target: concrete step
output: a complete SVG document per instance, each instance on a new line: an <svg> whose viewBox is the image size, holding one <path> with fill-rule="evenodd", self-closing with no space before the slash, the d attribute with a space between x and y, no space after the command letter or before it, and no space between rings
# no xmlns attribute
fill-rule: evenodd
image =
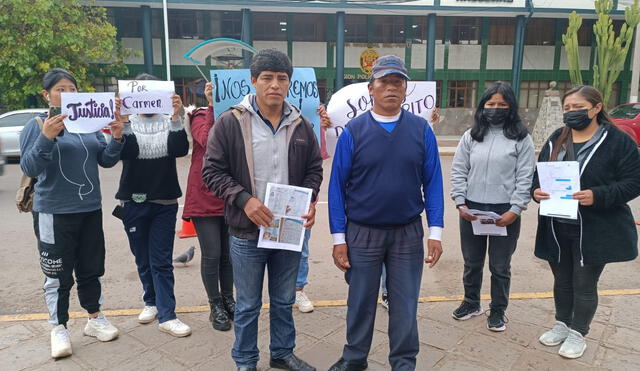
<svg viewBox="0 0 640 371"><path fill-rule="evenodd" d="M455 151L458 145L461 136L436 135L440 155L451 155L455 154Z"/></svg>

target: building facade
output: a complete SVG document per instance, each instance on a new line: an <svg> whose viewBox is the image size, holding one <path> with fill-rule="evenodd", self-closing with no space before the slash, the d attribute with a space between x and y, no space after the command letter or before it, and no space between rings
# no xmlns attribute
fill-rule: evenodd
<svg viewBox="0 0 640 371"><path fill-rule="evenodd" d="M560 91L570 88L566 57L560 36L566 31L568 14L574 9L585 18L579 35L580 63L587 83L592 80L592 69L595 57L595 38L592 31L595 15L592 0L429 0L389 1L328 0L320 1L270 1L168 0L169 57L172 77L187 103L201 103L196 87L202 84L201 75L191 62L182 57L189 49L205 40L221 37L240 39L259 49L274 48L287 53L295 66L315 68L322 100L326 102L333 91L346 84L368 80L368 68L377 55L394 54L404 58L412 79L438 81L438 105L442 108L465 108L467 112L474 107L487 84L497 80L510 81L519 91L521 108L536 112L550 81L557 81ZM132 75L142 72L151 72L162 77L166 76L163 12L161 0L109 0L96 3L106 7L111 21L118 28L118 35L125 47L143 52L125 61ZM625 102L629 97L631 51L613 93L611 104ZM616 0L612 14L615 29L619 30L623 22L623 9L633 0ZM115 79L106 76L95 82L97 90L113 90L116 85ZM200 69L219 68L209 58Z"/></svg>

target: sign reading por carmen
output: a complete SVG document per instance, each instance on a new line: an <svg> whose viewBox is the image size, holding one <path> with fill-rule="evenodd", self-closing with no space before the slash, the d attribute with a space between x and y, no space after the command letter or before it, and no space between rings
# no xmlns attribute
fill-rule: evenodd
<svg viewBox="0 0 640 371"><path fill-rule="evenodd" d="M119 96L121 100L121 113L125 115L134 114L173 114L172 97L175 91L174 81L140 80L119 80L118 83Z"/></svg>

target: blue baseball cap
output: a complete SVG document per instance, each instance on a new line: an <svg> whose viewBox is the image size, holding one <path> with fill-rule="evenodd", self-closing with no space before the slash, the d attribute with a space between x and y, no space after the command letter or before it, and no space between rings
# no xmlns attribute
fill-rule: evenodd
<svg viewBox="0 0 640 371"><path fill-rule="evenodd" d="M410 80L408 73L403 60L398 57L394 55L388 55L380 57L376 60L372 69L372 73L371 77L375 79L381 78L388 75L393 74L398 74L407 80Z"/></svg>

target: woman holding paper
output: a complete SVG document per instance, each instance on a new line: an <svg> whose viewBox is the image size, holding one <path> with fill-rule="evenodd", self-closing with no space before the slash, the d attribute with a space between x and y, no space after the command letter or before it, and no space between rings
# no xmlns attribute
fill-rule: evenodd
<svg viewBox="0 0 640 371"><path fill-rule="evenodd" d="M531 198L530 191L535 161L533 142L518 114L515 93L509 84L497 82L485 91L477 107L474 126L462 136L454 156L451 173L451 196L459 210L461 247L464 260L464 270L463 281L465 293L463 302L451 315L458 320L465 320L483 313L480 304L480 295L485 257L488 251L491 276L491 300L487 328L492 331L504 331L506 320L504 314L508 304L511 274L510 269L511 256L515 251L520 230L520 213L525 210ZM506 227L506 235L490 235L474 230L472 223L477 219L471 210L478 210L494 216L496 227ZM487 221L477 221L484 224L475 227L486 226Z"/></svg>
<svg viewBox="0 0 640 371"><path fill-rule="evenodd" d="M178 203L178 199L182 194L178 180L176 164L176 158L186 156L190 147L181 114L183 108L180 96L173 94L173 115L155 114L136 114L129 116L130 122L125 123L125 145L122 151L123 168L116 197L123 206L122 219L143 288L143 298L145 306L138 317L138 322L146 324L158 319L160 331L179 337L191 335L191 328L178 319L175 312L174 280L172 259ZM140 74L134 80L159 80L154 75Z"/></svg>
<svg viewBox="0 0 640 371"><path fill-rule="evenodd" d="M586 349L585 337L596 311L598 302L597 283L606 263L634 260L637 256L637 234L633 217L627 202L640 195L640 159L635 142L628 135L614 127L605 111L600 92L591 86L577 86L563 95L564 127L555 131L544 145L539 156L539 161L578 161L580 175L580 191L572 194L579 204L576 220L539 215L535 248L535 256L548 261L554 276L555 326L538 338L541 343L548 346L562 345L559 350L560 355L567 358L580 358ZM532 195L537 202L550 198L549 194L541 190L537 172L532 187Z"/></svg>
<svg viewBox="0 0 640 371"><path fill-rule="evenodd" d="M227 331L231 329L231 321L234 317L235 305L233 294L233 272L230 260L228 240L228 227L224 219L224 202L207 189L202 180L202 166L208 135L214 124L213 97L212 96L213 84L209 82L205 86L205 96L208 102L208 108L199 108L188 114L193 142L193 149L182 218L193 221L201 249L201 274L211 310L209 319L214 329L222 331Z"/></svg>
<svg viewBox="0 0 640 371"><path fill-rule="evenodd" d="M83 333L103 341L109 341L118 337L118 329L113 326L100 311L102 299L100 278L105 272L105 246L102 222L102 209L98 165L109 169L118 162L123 144L123 123L116 121L109 124L114 139L107 144L101 131L88 134L77 134L66 131L63 121L67 115L50 115L43 114L28 122L20 136L21 157L20 162L22 171L29 177L36 178L32 212L41 268L45 276L44 295L50 315L49 321L53 326L51 333L51 357L56 358L72 355L69 332L67 328L70 291L74 283L74 274L78 284L77 288L80 304L87 312L89 317ZM49 112L59 111L62 93L77 93L77 80L67 71L57 67L46 73L42 82L43 87L42 94L51 108Z"/></svg>

